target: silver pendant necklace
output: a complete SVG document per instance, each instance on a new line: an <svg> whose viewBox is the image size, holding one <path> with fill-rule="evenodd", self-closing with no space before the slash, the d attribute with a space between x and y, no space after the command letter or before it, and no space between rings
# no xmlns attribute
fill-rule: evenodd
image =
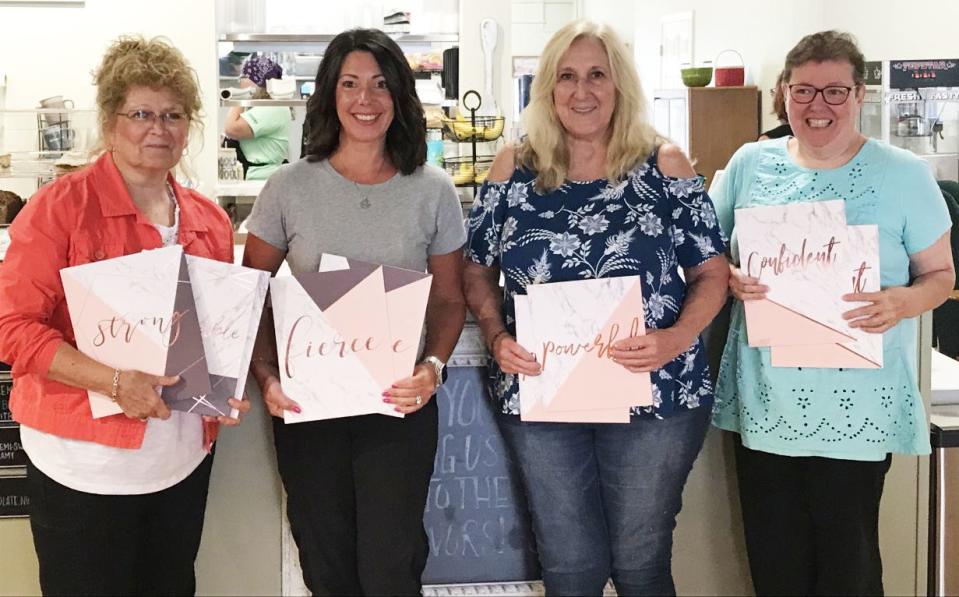
<svg viewBox="0 0 959 597"><path fill-rule="evenodd" d="M371 207L371 202L369 201L369 197L373 189L372 186L367 191L359 203L359 207L363 209L367 209ZM360 192L359 184L354 181L354 184L356 188L358 193Z"/></svg>

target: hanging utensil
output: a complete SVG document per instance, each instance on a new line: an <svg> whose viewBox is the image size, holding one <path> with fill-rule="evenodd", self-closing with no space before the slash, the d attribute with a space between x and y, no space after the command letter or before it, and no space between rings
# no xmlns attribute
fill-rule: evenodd
<svg viewBox="0 0 959 597"><path fill-rule="evenodd" d="M484 91L482 104L477 112L478 116L494 116L499 115L499 110L495 100L493 89L493 60L498 34L498 27L495 20L487 18L480 23L480 38L485 61L484 78Z"/></svg>

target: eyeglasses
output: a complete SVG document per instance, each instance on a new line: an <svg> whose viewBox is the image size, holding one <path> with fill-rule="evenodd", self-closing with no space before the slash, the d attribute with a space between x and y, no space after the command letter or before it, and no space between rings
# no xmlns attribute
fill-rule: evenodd
<svg viewBox="0 0 959 597"><path fill-rule="evenodd" d="M856 87L840 86L827 86L823 88L818 88L814 86L805 84L793 84L788 86L790 96L793 101L800 104L808 104L814 101L816 95L821 93L824 101L830 105L840 105L846 102L850 93Z"/></svg>
<svg viewBox="0 0 959 597"><path fill-rule="evenodd" d="M167 128L176 128L184 125L190 120L185 113L175 112L166 112L158 114L152 111L140 110L136 110L125 113L119 111L117 115L126 117L136 124L146 126L151 126L159 119Z"/></svg>

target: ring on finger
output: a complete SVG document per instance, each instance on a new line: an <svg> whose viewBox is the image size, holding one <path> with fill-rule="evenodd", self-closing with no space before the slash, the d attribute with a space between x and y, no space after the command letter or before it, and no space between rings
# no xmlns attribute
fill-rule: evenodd
<svg viewBox="0 0 959 597"><path fill-rule="evenodd" d="M422 405L423 400L421 395L417 395L415 398L415 403L417 406Z"/></svg>

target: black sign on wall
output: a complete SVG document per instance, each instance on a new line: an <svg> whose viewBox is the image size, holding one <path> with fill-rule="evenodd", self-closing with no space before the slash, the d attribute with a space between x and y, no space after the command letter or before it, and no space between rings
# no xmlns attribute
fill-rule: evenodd
<svg viewBox="0 0 959 597"><path fill-rule="evenodd" d="M29 516L29 506L30 502L27 489L27 476L0 476L0 518L24 517Z"/></svg>
<svg viewBox="0 0 959 597"><path fill-rule="evenodd" d="M959 59L940 59L938 60L920 60L906 61L898 60L890 61L890 78L889 89L904 89L938 87L959 87Z"/></svg>
<svg viewBox="0 0 959 597"><path fill-rule="evenodd" d="M430 551L423 584L442 584L525 581L540 579L540 573L526 505L519 479L506 454L506 448L494 421L493 406L484 389L485 369L472 367L449 368L449 378L437 394L440 421L438 448L424 519Z"/></svg>
<svg viewBox="0 0 959 597"><path fill-rule="evenodd" d="M0 375L0 427L16 425L12 418L9 408L9 399L13 381L8 376Z"/></svg>
<svg viewBox="0 0 959 597"><path fill-rule="evenodd" d="M881 85L883 72L881 61L865 61L865 79L864 83L867 85Z"/></svg>
<svg viewBox="0 0 959 597"><path fill-rule="evenodd" d="M27 460L26 454L22 447L20 439L19 426L13 426L9 427L0 427L0 468L5 468L26 466Z"/></svg>

